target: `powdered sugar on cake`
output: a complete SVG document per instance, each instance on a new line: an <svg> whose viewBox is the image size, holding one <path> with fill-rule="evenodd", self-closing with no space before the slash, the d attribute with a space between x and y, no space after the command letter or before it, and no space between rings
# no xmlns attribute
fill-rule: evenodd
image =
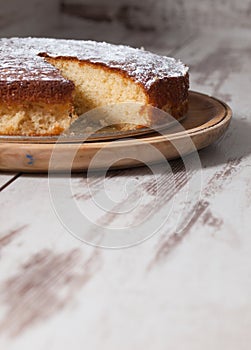
<svg viewBox="0 0 251 350"><path fill-rule="evenodd" d="M156 80L163 79L167 77L178 77L185 76L189 69L181 61L165 56L159 56L150 52L121 45L115 45L92 41L67 40L36 38L13 38L9 39L0 39L0 80L10 81L31 79L38 80L62 80L62 77L55 68L45 61L43 57L39 57L39 53L54 57L62 56L76 58L80 60L103 64L108 67L121 70L138 82L143 84L148 90Z"/></svg>

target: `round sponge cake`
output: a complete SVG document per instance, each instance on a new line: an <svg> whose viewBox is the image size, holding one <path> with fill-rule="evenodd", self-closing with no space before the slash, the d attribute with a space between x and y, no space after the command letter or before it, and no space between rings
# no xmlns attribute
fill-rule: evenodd
<svg viewBox="0 0 251 350"><path fill-rule="evenodd" d="M90 41L35 38L12 38L8 39L0 39L0 135L57 135L68 128L78 116L94 108L125 102L139 102L145 105L151 105L169 113L175 118L179 118L186 113L188 106L188 95L189 81L188 68L180 61L173 58L157 55L141 49L137 49L126 46ZM138 113L132 120L128 119L128 129L131 121L138 126L151 126L151 114ZM118 124L122 121L118 119Z"/></svg>

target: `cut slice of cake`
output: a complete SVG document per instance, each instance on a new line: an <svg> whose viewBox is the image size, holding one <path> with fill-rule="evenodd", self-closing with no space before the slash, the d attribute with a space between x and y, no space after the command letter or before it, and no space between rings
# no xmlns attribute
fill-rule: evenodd
<svg viewBox="0 0 251 350"><path fill-rule="evenodd" d="M183 63L172 58L160 56L140 49L136 49L126 46L90 41L34 38L12 38L0 40L0 135L58 135L69 127L74 120L84 113L95 108L123 102L135 102L159 108L169 113L175 118L179 118L186 113L188 106L188 96L189 80L188 69ZM128 114L128 121L127 128L134 127L151 126L152 120L151 113L137 113L133 116ZM118 123L125 122L125 117L118 116Z"/></svg>

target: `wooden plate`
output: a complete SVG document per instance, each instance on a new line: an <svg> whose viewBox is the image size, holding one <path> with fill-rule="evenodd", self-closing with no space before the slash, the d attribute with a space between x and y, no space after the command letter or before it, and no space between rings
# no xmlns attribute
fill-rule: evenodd
<svg viewBox="0 0 251 350"><path fill-rule="evenodd" d="M164 157L169 160L177 158L203 148L209 145L221 137L224 133L229 125L232 115L231 109L223 102L213 97L196 92L190 91L189 96L189 109L186 118L178 125L174 125L158 133L154 133L150 130L142 135L129 135L130 139L121 139L114 141L76 142L76 140L70 140L58 143L54 139L46 143L44 141L40 143L36 140L28 139L23 140L13 137L0 137L0 170L5 171L40 172L47 172L50 164L54 170L68 170L70 162L72 171L80 171L87 170L92 159L96 159L91 167L100 168L105 168L110 164L112 168L122 168L138 166L142 165L142 161L148 164L161 161ZM50 163L52 153L57 156L53 159L61 159L56 163ZM94 157L101 149L102 151L102 156Z"/></svg>

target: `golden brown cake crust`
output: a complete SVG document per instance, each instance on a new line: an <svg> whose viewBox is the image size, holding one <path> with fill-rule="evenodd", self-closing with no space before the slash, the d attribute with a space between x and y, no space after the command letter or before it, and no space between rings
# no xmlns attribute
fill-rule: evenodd
<svg viewBox="0 0 251 350"><path fill-rule="evenodd" d="M179 106L188 99L189 79L189 74L186 72L185 76L179 77L165 78L156 82L151 87L149 94L149 104L161 108L167 104L170 103L171 106Z"/></svg>
<svg viewBox="0 0 251 350"><path fill-rule="evenodd" d="M16 80L8 84L6 81L0 81L0 99L2 103L10 104L24 101L35 102L44 102L49 104L60 103L66 101L71 101L74 88L73 82L66 80L62 78L61 80L41 81L34 80L20 81Z"/></svg>

